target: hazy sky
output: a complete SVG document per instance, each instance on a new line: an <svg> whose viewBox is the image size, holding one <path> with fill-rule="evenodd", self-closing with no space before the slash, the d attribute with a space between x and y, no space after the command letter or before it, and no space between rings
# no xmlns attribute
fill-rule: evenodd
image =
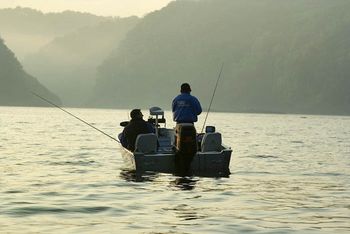
<svg viewBox="0 0 350 234"><path fill-rule="evenodd" d="M0 0L0 8L6 8L19 6L24 7L28 7L40 10L44 12L58 12L66 10L70 10L93 13L94 14L108 16L126 16L135 15L142 16L147 13L161 8L165 6L173 0Z"/></svg>

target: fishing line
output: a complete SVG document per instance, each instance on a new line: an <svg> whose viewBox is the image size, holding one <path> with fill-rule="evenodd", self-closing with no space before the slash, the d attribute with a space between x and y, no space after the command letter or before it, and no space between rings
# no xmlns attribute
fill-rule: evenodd
<svg viewBox="0 0 350 234"><path fill-rule="evenodd" d="M80 118L76 116L64 109L52 102L37 94L33 92L30 92L34 95L48 103L58 108L68 114L82 122L94 129L98 131L108 137L119 143L121 142L117 139L113 137L101 130L92 125Z"/></svg>
<svg viewBox="0 0 350 234"><path fill-rule="evenodd" d="M221 75L223 70L224 64L223 62L221 68L217 81L216 82L216 83L211 99L210 103L205 119L201 132L202 134L204 129L207 119L208 115L210 111L211 107L216 91Z"/></svg>

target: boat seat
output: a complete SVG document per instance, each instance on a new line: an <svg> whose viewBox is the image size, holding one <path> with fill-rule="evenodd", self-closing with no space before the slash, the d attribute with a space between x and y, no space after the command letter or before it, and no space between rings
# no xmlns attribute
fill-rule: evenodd
<svg viewBox="0 0 350 234"><path fill-rule="evenodd" d="M204 134L201 145L201 151L204 152L210 152L214 151L217 152L222 150L222 137L220 133L216 132L212 133L208 133Z"/></svg>
<svg viewBox="0 0 350 234"><path fill-rule="evenodd" d="M157 136L153 133L150 133L146 134L139 134L136 139L135 146L135 152L148 153L155 153L157 150Z"/></svg>

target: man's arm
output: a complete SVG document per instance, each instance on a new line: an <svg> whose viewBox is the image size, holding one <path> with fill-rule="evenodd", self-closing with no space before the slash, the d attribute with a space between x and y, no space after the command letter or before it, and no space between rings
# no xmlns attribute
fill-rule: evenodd
<svg viewBox="0 0 350 234"><path fill-rule="evenodd" d="M120 142L122 145L122 146L126 148L128 144L124 131L118 135L118 137L120 141Z"/></svg>
<svg viewBox="0 0 350 234"><path fill-rule="evenodd" d="M199 115L202 113L202 108L200 104L200 103L197 98L194 97L194 101L195 105L196 114Z"/></svg>
<svg viewBox="0 0 350 234"><path fill-rule="evenodd" d="M152 124L148 123L147 124L147 128L149 133L155 133L155 128Z"/></svg>
<svg viewBox="0 0 350 234"><path fill-rule="evenodd" d="M172 101L172 112L175 112L176 98Z"/></svg>

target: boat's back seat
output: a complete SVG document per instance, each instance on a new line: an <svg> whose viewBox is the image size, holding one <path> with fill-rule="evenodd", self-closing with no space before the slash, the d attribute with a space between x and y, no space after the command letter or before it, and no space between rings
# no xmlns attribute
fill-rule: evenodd
<svg viewBox="0 0 350 234"><path fill-rule="evenodd" d="M210 152L214 151L217 152L222 150L222 138L221 134L217 132L212 132L214 133L205 133L202 140L201 145L201 151L204 152Z"/></svg>
<svg viewBox="0 0 350 234"><path fill-rule="evenodd" d="M139 134L136 139L135 146L135 152L148 153L155 153L157 150L157 145L158 143L156 134L152 133L147 133L149 134Z"/></svg>

